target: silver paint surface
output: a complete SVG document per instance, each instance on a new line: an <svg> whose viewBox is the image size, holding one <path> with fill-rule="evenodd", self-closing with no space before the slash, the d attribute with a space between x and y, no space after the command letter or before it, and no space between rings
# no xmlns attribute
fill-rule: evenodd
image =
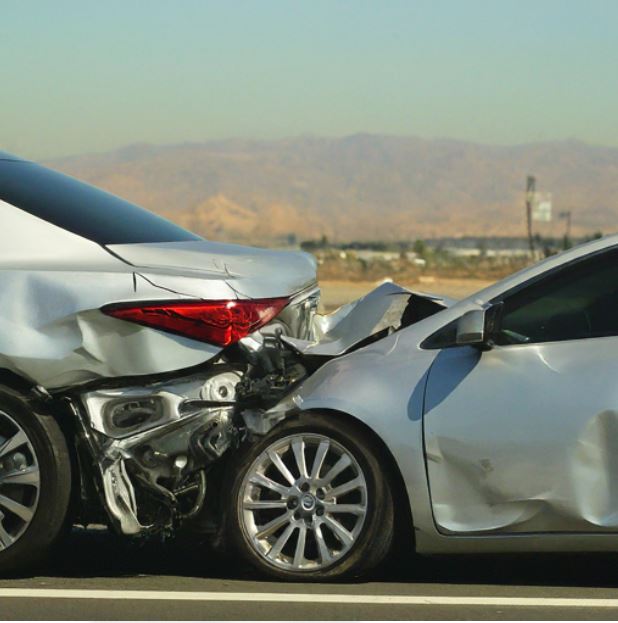
<svg viewBox="0 0 618 623"><path fill-rule="evenodd" d="M149 245L119 245L118 251L134 260L145 260L149 266L132 265L115 257L101 246L31 215L4 202L0 202L0 326L0 366L49 389L74 385L99 378L147 375L183 369L208 361L221 352L219 347L109 317L98 310L108 303L165 300L261 298L293 295L315 283L315 263L303 253L277 252L204 242L175 243L151 250Z"/></svg>
<svg viewBox="0 0 618 623"><path fill-rule="evenodd" d="M150 269L167 269L172 271L193 273L195 277L222 280L241 298L261 298L285 296L298 292L314 284L316 279L316 261L312 256L303 252L280 251L247 247L204 240L200 241L117 245L108 245L109 250L134 265Z"/></svg>
<svg viewBox="0 0 618 623"><path fill-rule="evenodd" d="M515 345L495 348L483 353L471 347L448 349L440 352L431 369L425 400L425 437L428 470L434 516L440 531L453 533L486 532L578 532L616 531L618 527L618 384L617 338L598 338L532 345Z"/></svg>
<svg viewBox="0 0 618 623"><path fill-rule="evenodd" d="M486 306L491 300L551 270L581 258L617 246L617 235L581 246L518 273L426 319L355 352L332 360L321 368L271 413L294 407L303 410L326 410L350 415L367 425L386 445L403 476L412 513L418 551L430 553L500 551L618 550L618 358L618 337L496 347L484 352L469 346L430 350L420 348L424 340L468 311Z"/></svg>

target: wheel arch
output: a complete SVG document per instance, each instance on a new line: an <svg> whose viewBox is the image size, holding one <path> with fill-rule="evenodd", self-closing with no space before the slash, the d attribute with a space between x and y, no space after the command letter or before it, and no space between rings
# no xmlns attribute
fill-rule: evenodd
<svg viewBox="0 0 618 623"><path fill-rule="evenodd" d="M70 441L62 430L57 417L53 412L50 399L43 393L32 391L36 386L14 374L0 372L0 409L26 434L26 439L21 439L11 449L15 449L27 441L38 465L40 475L38 498L36 510L30 517L26 532L3 550L0 572L13 571L37 562L52 551L52 547L62 538L69 526L69 511L73 490L73 470Z"/></svg>
<svg viewBox="0 0 618 623"><path fill-rule="evenodd" d="M71 502L68 514L76 515L78 506L80 502L79 497L81 486L82 470L78 459L76 447L72 440L75 434L74 423L65 417L61 417L58 407L59 403L53 401L47 393L35 383L27 378L7 368L0 368L0 391L4 389L14 392L29 404L32 410L53 417L66 441L71 468Z"/></svg>
<svg viewBox="0 0 618 623"><path fill-rule="evenodd" d="M413 513L411 504L403 476L394 456L384 441L374 429L361 419L349 413L337 409L320 407L308 409L298 413L318 413L352 423L376 444L380 458L384 458L388 481L391 486L395 512L395 546L394 551L398 551L398 547L411 549L415 548Z"/></svg>
<svg viewBox="0 0 618 623"><path fill-rule="evenodd" d="M5 386L24 395L26 395L32 391L36 387L35 383L7 368L0 368L0 386Z"/></svg>

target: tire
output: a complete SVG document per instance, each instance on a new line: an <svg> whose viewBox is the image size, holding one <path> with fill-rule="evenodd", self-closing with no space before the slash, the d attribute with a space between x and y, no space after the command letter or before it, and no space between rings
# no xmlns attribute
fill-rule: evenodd
<svg viewBox="0 0 618 623"><path fill-rule="evenodd" d="M16 391L0 386L0 511L3 515L0 519L0 574L7 575L32 566L43 559L63 531L71 494L71 464L66 441L55 419L49 414L37 413L26 399ZM38 467L38 484L33 484ZM9 443L14 447L11 451L5 452ZM33 514L29 518L23 507ZM17 510L24 518L8 509ZM21 506L13 505L16 499Z"/></svg>
<svg viewBox="0 0 618 623"><path fill-rule="evenodd" d="M380 457L370 436L352 422L336 416L307 412L284 421L271 430L264 438L240 451L230 469L230 484L223 489L227 508L225 516L226 542L234 552L263 574L280 580L303 581L324 581L364 577L382 562L390 550L394 531L393 500L388 480L380 465ZM287 480L284 474L269 457L269 451L278 455L288 469ZM351 463L328 483L332 467L346 464L346 454ZM270 482L265 487L257 473L262 473L278 486L279 491L272 491ZM327 448L321 468L315 478L316 459ZM300 447L306 464L305 477L299 465ZM271 501L275 502L276 508L262 508ZM281 527L265 535L281 521Z"/></svg>

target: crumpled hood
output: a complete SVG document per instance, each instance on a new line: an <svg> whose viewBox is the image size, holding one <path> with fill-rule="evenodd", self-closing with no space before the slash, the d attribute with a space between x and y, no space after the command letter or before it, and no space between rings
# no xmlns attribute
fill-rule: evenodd
<svg viewBox="0 0 618 623"><path fill-rule="evenodd" d="M111 252L132 265L152 269L177 270L181 272L201 272L210 279L219 277L229 283L240 295L256 298L287 296L302 290L316 283L316 261L312 256L303 252L281 251L214 242L204 240L200 241L111 245L107 247Z"/></svg>
<svg viewBox="0 0 618 623"><path fill-rule="evenodd" d="M357 300L347 304L330 314L313 316L312 339L305 340L282 335L282 340L299 352L305 355L333 357L341 355L372 337L380 335L384 337L392 332L413 324L450 306L454 302L446 297L412 291L391 282L384 282L366 295Z"/></svg>

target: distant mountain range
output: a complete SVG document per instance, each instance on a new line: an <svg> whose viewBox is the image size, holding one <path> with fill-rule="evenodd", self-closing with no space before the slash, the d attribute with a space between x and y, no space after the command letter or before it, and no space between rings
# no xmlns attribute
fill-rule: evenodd
<svg viewBox="0 0 618 623"><path fill-rule="evenodd" d="M340 241L474 235L521 235L525 233L524 194L526 174L535 174L538 189L553 193L554 211L573 210L573 233L580 234L601 230L605 233L618 230L618 149L590 145L574 140L513 146L492 146L449 140L361 134L340 138L302 137L277 141L233 140L160 146L137 144L110 152L51 160L45 164L85 180L168 217L210 239L269 244L325 236ZM562 233L563 223L537 226L543 233Z"/></svg>

